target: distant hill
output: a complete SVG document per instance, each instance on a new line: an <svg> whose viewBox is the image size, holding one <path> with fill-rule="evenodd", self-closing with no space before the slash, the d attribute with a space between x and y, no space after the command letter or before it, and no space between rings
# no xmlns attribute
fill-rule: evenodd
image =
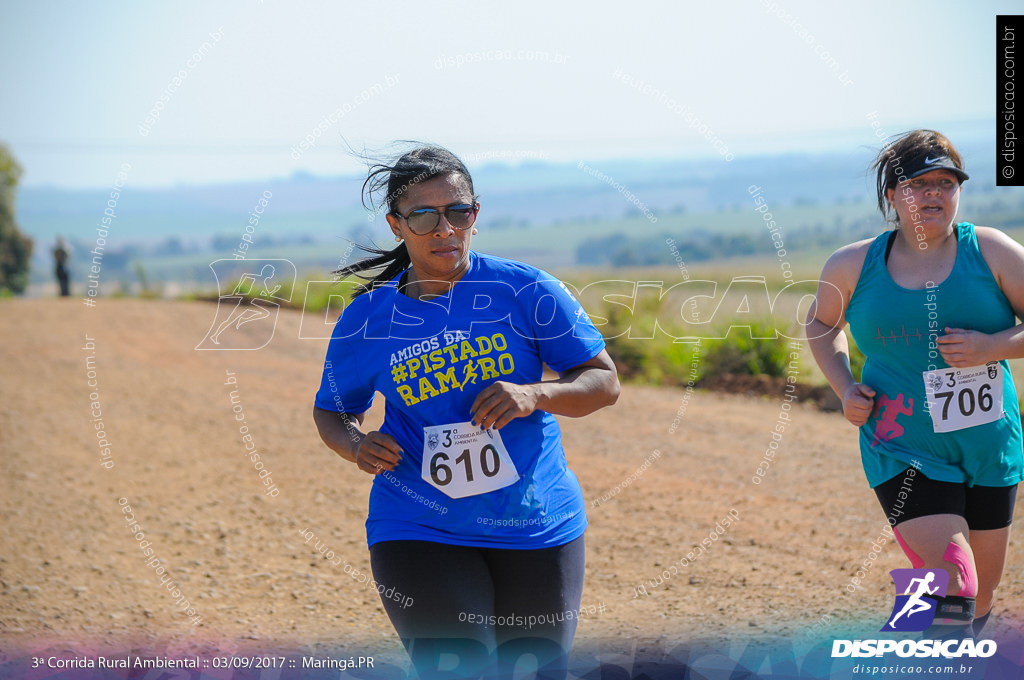
<svg viewBox="0 0 1024 680"><path fill-rule="evenodd" d="M714 258L736 244L738 254L764 251L768 240L751 198L751 187L759 187L784 233L851 233L883 227L873 204L873 179L867 171L875 151L862 147L844 153L738 156L730 163L719 157L693 160L583 160L577 163L524 162L515 166L487 164L471 168L483 208L477 247L490 253L529 260L545 267L569 267L584 264L616 264L615 257L603 262L579 256L604 246L588 242L617 236L639 255L619 257L623 265L650 264L651 239L676 238L718 239ZM117 199L116 216L106 239L104 268L108 275L133 278L134 261L140 262L152 279L204 279L208 262L219 257L232 257L252 216L259 218L248 237L253 242L247 256L295 258L297 266L325 270L335 268L348 241L388 243L391 237L382 216L370 213L360 205L361 176L322 177L298 172L287 178L218 185L182 185L169 188L135 188L128 182ZM18 192L18 219L24 230L37 239L33 281L49 281L51 243L59 233L71 242L75 265L82 272L94 247L109 191L29 187ZM995 187L994 145L988 140L960 144L971 176L961 213L976 219L992 215L997 226L1024 225L1024 189ZM252 214L263 196L266 204L261 215ZM814 239L821 245L829 236Z"/></svg>

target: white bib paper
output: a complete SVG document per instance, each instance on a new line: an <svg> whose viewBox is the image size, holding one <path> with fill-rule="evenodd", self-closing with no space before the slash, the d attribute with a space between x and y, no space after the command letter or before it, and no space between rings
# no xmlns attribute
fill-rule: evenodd
<svg viewBox="0 0 1024 680"><path fill-rule="evenodd" d="M923 372L923 376L934 432L944 433L993 422L1001 418L1003 410L1003 368L998 362L990 362L986 365L966 368L946 368Z"/></svg>
<svg viewBox="0 0 1024 680"><path fill-rule="evenodd" d="M499 431L495 429L482 430L470 422L424 427L424 444L421 476L427 482L452 498L460 498L487 493L511 485L519 479L519 475L504 445Z"/></svg>

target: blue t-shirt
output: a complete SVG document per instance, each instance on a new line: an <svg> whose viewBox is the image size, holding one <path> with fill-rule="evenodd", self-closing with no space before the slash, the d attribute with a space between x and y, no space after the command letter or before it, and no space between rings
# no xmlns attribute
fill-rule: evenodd
<svg viewBox="0 0 1024 680"><path fill-rule="evenodd" d="M606 344L580 304L559 280L529 265L473 252L469 269L448 294L422 302L397 291L398 278L352 301L337 322L328 348L322 382L314 403L321 409L358 414L368 410L377 391L385 397L385 419L380 431L392 435L403 449L403 459L394 471L375 476L370 496L367 529L368 545L387 540L424 540L459 545L532 549L561 545L582 536L587 524L581 488L565 459L559 427L553 415L542 410L513 420L498 432L519 477L508 486L477 495L453 499L423 478L423 454L426 446L429 462L448 463L436 479L443 481L456 474L481 476L494 472L498 461L484 455L456 460L457 448L447 449L453 455L435 460L435 452L445 452L448 435L425 437L425 428L471 421L470 408L479 392L497 379L521 385L541 381L544 363L561 373L597 356Z"/></svg>

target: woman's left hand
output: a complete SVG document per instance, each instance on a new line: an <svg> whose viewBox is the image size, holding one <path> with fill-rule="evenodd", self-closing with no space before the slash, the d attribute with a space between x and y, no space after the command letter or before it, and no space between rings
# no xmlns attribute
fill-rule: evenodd
<svg viewBox="0 0 1024 680"><path fill-rule="evenodd" d="M937 338L939 351L943 358L950 366L959 368L983 365L988 362L999 358L994 355L993 338L987 334L977 331L947 327L944 335Z"/></svg>
<svg viewBox="0 0 1024 680"><path fill-rule="evenodd" d="M478 394L471 408L472 422L484 429L493 427L499 430L515 418L527 416L535 411L541 392L541 386L537 384L520 385L501 381L497 381L488 386Z"/></svg>

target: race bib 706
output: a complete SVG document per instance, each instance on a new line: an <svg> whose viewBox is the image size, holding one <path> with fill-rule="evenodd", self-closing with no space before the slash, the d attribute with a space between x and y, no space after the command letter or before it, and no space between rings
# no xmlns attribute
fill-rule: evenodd
<svg viewBox="0 0 1024 680"><path fill-rule="evenodd" d="M1002 417L1003 407L1003 368L998 362L990 362L984 366L938 369L924 372L923 376L934 432L944 433L994 422Z"/></svg>

